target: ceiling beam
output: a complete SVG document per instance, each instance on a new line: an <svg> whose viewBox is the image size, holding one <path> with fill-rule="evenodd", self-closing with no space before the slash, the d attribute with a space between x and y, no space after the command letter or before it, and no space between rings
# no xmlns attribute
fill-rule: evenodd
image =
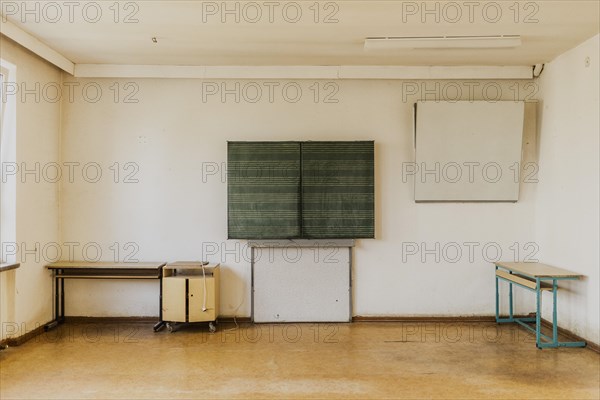
<svg viewBox="0 0 600 400"><path fill-rule="evenodd" d="M59 68L72 75L74 72L75 67L74 63L69 60L61 54L30 34L20 28L8 20L0 14L2 21L0 25L0 33L11 39Z"/></svg>
<svg viewBox="0 0 600 400"><path fill-rule="evenodd" d="M494 79L533 79L533 71L531 66L184 66L162 65L120 65L98 64L76 64L74 73L75 77L90 78L185 78L208 79L328 79L332 80L343 79L428 80L462 79L475 79L479 80Z"/></svg>
<svg viewBox="0 0 600 400"><path fill-rule="evenodd" d="M490 79L533 79L533 70L531 66L188 66L166 65L122 65L100 64L75 64L61 54L8 20L3 20L0 29L1 33L68 73L77 77L98 78L184 78L207 79L325 79L330 80L349 79L418 80L471 79L485 80Z"/></svg>

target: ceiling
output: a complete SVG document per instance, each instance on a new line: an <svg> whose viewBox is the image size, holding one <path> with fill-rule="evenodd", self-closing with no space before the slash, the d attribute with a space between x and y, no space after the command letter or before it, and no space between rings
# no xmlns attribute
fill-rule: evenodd
<svg viewBox="0 0 600 400"><path fill-rule="evenodd" d="M531 65L550 61L560 54L599 32L599 1L520 1L475 2L369 1L339 0L334 2L309 0L285 1L121 1L116 8L113 1L73 2L78 5L70 10L65 2L48 2L30 1L30 14L24 13L23 2L1 0L2 12L7 19L77 64L172 65L238 65L242 66L265 65L442 65L446 66L467 65L495 66ZM363 44L366 37L409 36L444 36L448 35L521 35L523 44L517 48L495 49L409 49L385 51L364 51ZM118 7L119 13L115 23L115 12Z"/></svg>

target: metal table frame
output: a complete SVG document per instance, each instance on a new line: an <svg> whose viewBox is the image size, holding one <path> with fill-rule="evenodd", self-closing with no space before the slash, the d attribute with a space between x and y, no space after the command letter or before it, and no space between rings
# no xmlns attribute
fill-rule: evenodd
<svg viewBox="0 0 600 400"><path fill-rule="evenodd" d="M54 263L49 264L45 267L53 272L54 313L54 319L43 327L47 331L65 321L65 290L64 279L157 279L162 280L162 268L167 264L165 262L123 263L74 261L64 262L59 261ZM160 288L159 309L159 321L154 327L155 331L161 328L164 323L162 321L162 284L159 284Z"/></svg>

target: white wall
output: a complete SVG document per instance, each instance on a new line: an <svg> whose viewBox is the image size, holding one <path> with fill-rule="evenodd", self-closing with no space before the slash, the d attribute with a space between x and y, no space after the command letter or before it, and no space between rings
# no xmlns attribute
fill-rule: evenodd
<svg viewBox="0 0 600 400"><path fill-rule="evenodd" d="M521 183L521 200L515 204L480 203L414 204L411 179L404 184L402 174L403 162L412 162L412 102L424 98L422 82L372 81L338 81L337 103L324 103L325 81L316 82L321 90L318 102L314 102L314 81L298 81L304 93L296 104L285 100L280 89L287 82L269 81L279 84L270 103L264 81L255 82L263 88L263 98L255 104L242 94L239 103L229 94L223 102L218 95L202 98L207 82L196 80L68 80L76 85L72 102L57 70L3 37L1 57L18 66L18 81L62 84L63 89L62 144L60 135L60 103L18 96L17 121L17 162L30 166L61 160L64 175L68 173L67 162L75 162L73 180L62 179L60 218L63 229L59 236L58 184L17 176L17 244L22 249L60 242L65 259L70 245L75 248L74 258L82 258L84 245L91 257L98 246L105 261L115 258L115 242L121 260L134 249L139 260L209 259L224 264L222 300L224 314L250 315L249 254L244 242L226 241L226 185L224 177L226 140L376 140L377 240L360 240L354 254L354 315L490 315L493 311L493 271L482 255L483 245L499 243L505 259L514 259L514 242L520 250L517 258L522 260L536 242L538 250L534 258L586 274L585 281L567 284L559 299L560 325L599 343L598 174L598 35L549 64L538 82L518 82L521 99L539 87L539 146L530 134L524 141L524 162L535 161L539 151L539 184ZM157 315L157 282L68 282L67 315ZM51 281L43 266L48 259L29 254L16 255L23 267L2 282L4 291L15 290L16 298L9 311L4 303L2 322L16 322L20 335L51 318ZM427 99L449 95L445 89L460 87L467 98L467 82L427 82ZM514 99L516 82L501 82L503 100ZM89 162L100 164L102 176L98 183L91 183L96 171L92 164L85 175L82 167ZM442 248L440 262L424 251L438 245ZM463 254L456 263L449 262L457 243ZM467 242L477 243L473 261L469 258ZM134 170L139 183L125 183L126 175ZM137 88L136 103L126 103L126 96ZM98 87L103 91L99 102L94 100ZM417 254L403 254L403 250L413 250L419 246ZM527 296L519 296L518 305L522 307ZM405 96L416 87L420 88L416 95ZM481 90L475 90L475 99L482 99ZM229 89L237 82L227 81Z"/></svg>
<svg viewBox="0 0 600 400"><path fill-rule="evenodd" d="M540 258L544 262L579 272L587 276L585 280L564 285L568 290L559 291L559 317L560 325L596 343L600 343L600 311L599 206L599 108L599 75L599 36L598 35L560 56L546 66L539 81L541 102L539 106L540 117L539 160L540 171L535 203L536 227L536 239L540 246ZM589 67L585 62L589 57Z"/></svg>
<svg viewBox="0 0 600 400"><path fill-rule="evenodd" d="M223 103L214 95L204 101L202 80L88 80L68 78L75 86L72 102L58 70L2 36L2 57L18 67L18 81L61 84L63 89L61 129L61 103L46 99L19 101L17 107L17 162L29 165L60 161L64 170L60 184L32 181L31 175L17 180L17 212L16 241L20 247L35 248L58 242L66 259L69 246L75 247L74 258L82 258L82 248L101 248L103 260L115 259L115 241L121 261L133 248L139 260L210 259L224 265L222 292L223 314L250 315L250 271L245 242L226 241L226 183L222 178L226 152L226 140L376 140L376 240L360 240L354 254L354 315L491 315L494 309L492 265L482 257L482 245L499 243L505 259L514 259L514 242L520 250L517 259L524 259L533 241L538 246L534 258L586 274L585 281L568 284L560 296L560 325L595 342L599 341L598 176L598 35L548 64L537 82L518 82L520 99L539 89L539 147L529 128L524 143L524 162L535 161L539 151L539 184L521 183L521 200L515 204L482 203L414 204L411 179L403 183L402 162L413 162L412 135L412 103L423 98L423 87L416 96L405 95L423 82L373 81L338 81L337 104L324 103L325 82L319 81L319 101L314 102L314 81L298 81L304 95L296 104L284 100L280 89L285 82L269 81L279 84L270 103L264 81L255 82L263 88L263 98L255 104L242 97L238 103L229 94ZM67 315L156 315L158 286L156 282L68 282ZM17 322L19 335L51 319L51 279L42 266L51 259L18 253L22 266L2 288L14 289L16 294L8 322ZM471 84L479 84L474 99L482 99L481 85L491 82L428 82L427 98L451 96L453 88L461 87L464 100ZM434 249L437 243L451 252L457 243L464 254L456 263L449 262L450 252L437 263L434 254L423 253L423 246ZM500 82L504 101L514 99L515 82ZM91 161L99 164L103 175L99 182L90 183L96 172L92 164L84 176L82 166ZM129 162L135 163L137 183L125 183ZM422 249L416 255L403 255L403 249L415 243ZM73 182L67 181L67 162L75 162ZM474 258L471 262L465 242L476 242ZM126 96L137 88L136 103L125 103ZM98 87L103 91L98 103L93 98ZM215 176L202 174L218 166ZM535 130L531 113L526 124ZM523 307L525 296L519 296L519 306Z"/></svg>
<svg viewBox="0 0 600 400"><path fill-rule="evenodd" d="M68 78L81 88L99 85L105 95L94 104L80 96L72 102L64 101L63 116L62 160L82 163L97 162L103 166L105 175L99 183L89 183L79 178L72 184L63 184L61 195L62 242L99 243L105 260L113 259L112 243L135 242L139 247L138 259L168 261L205 258L223 263L221 306L225 315L250 316L250 263L244 242L226 240L227 185L219 173L208 176L204 184L202 170L226 163L226 140L344 140L373 139L376 143L376 240L359 240L354 253L354 315L491 315L494 311L494 267L482 257L482 246L498 243L503 252L502 259L513 259L512 243L521 248L519 259L524 257L524 246L534 240L533 186L524 183L519 203L480 203L414 204L412 179L403 184L402 163L414 161L412 121L412 103L423 98L420 82L378 81L338 81L337 103L323 103L324 95L331 92L323 81L317 82L321 91L315 104L313 81L298 81L304 95L296 104L283 100L281 89L286 82L271 81L279 84L270 103L264 80L255 82L264 89L263 98L256 103L245 101L255 94L249 90L237 103L231 94L222 102L218 95L203 99L203 90L213 83L183 79L164 79L116 80L96 80ZM157 315L157 282L74 282L68 282L67 315ZM532 82L429 82L427 99L454 95L453 89L460 88L464 99L469 99L469 86L477 85L474 98L481 99L483 84L501 87L503 99L513 100L518 85L520 98L534 91L524 86ZM458 262L436 261L434 255L409 255L402 261L403 242L430 248L447 246L448 257L453 258L452 243L457 243L463 253ZM115 183L108 167L116 162L139 164L138 183ZM129 81L139 86L138 103L123 103L124 89ZM535 130L529 129L524 151L528 156L535 153ZM469 249L465 242L477 242L473 261L469 260ZM113 95L116 87L122 88L116 103ZM414 91L416 85L419 93L405 98L408 91ZM236 82L227 80L228 87L233 89ZM494 90L488 86L488 96L494 96ZM529 114L529 127L535 125Z"/></svg>
<svg viewBox="0 0 600 400"><path fill-rule="evenodd" d="M60 119L60 101L48 101L48 97L43 97L42 88L46 85L59 85L61 81L61 74L59 70L5 37L0 35L1 58L16 66L16 81L9 84L18 83L19 91L13 95L16 100L16 162L21 171L23 166L33 171L39 163L39 173L10 175L6 177L7 181L16 182L16 238L9 241L15 242L18 252L15 256L17 262L21 262L21 268L4 277L3 288L7 290L2 295L15 296L13 301L3 298L10 307L2 317L2 337L9 333L20 336L52 319L52 283L49 272L44 268L45 263L40 251L43 246L59 241L59 217L58 213L59 185L43 179L41 171L46 164L59 161ZM32 92L23 98L20 92L23 87ZM33 250L29 255L23 249ZM2 243L5 249L7 243ZM39 82L39 89L35 89Z"/></svg>

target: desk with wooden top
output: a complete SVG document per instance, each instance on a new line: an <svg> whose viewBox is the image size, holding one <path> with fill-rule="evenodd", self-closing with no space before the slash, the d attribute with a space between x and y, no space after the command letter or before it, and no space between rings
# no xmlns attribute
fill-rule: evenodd
<svg viewBox="0 0 600 400"><path fill-rule="evenodd" d="M565 280L579 280L583 275L560 268L540 263L514 262L505 262L499 261L495 263L496 275L496 323L516 322L536 334L536 346L540 349L562 347L584 347L587 342L558 342L557 311L557 301L558 281ZM536 293L536 317L515 318L513 314L513 284ZM542 294L545 291L551 292L553 297L552 338L541 332ZM499 314L499 283L500 279L509 283L509 318L501 318ZM530 326L531 322L535 322L535 329Z"/></svg>
<svg viewBox="0 0 600 400"><path fill-rule="evenodd" d="M0 263L0 272L2 272L12 270L19 268L20 264L18 263Z"/></svg>
<svg viewBox="0 0 600 400"><path fill-rule="evenodd" d="M18 263L0 263L0 273L3 272L16 269L19 268L20 264ZM7 346L8 345L2 344L0 344L0 350L4 350Z"/></svg>
<svg viewBox="0 0 600 400"><path fill-rule="evenodd" d="M162 268L167 262L137 262L125 263L103 262L67 261L59 261L47 265L46 267L53 272L54 284L54 320L46 325L44 329L49 330L64 321L65 311L65 298L64 279L162 279ZM159 298L159 325L162 320L160 302Z"/></svg>

